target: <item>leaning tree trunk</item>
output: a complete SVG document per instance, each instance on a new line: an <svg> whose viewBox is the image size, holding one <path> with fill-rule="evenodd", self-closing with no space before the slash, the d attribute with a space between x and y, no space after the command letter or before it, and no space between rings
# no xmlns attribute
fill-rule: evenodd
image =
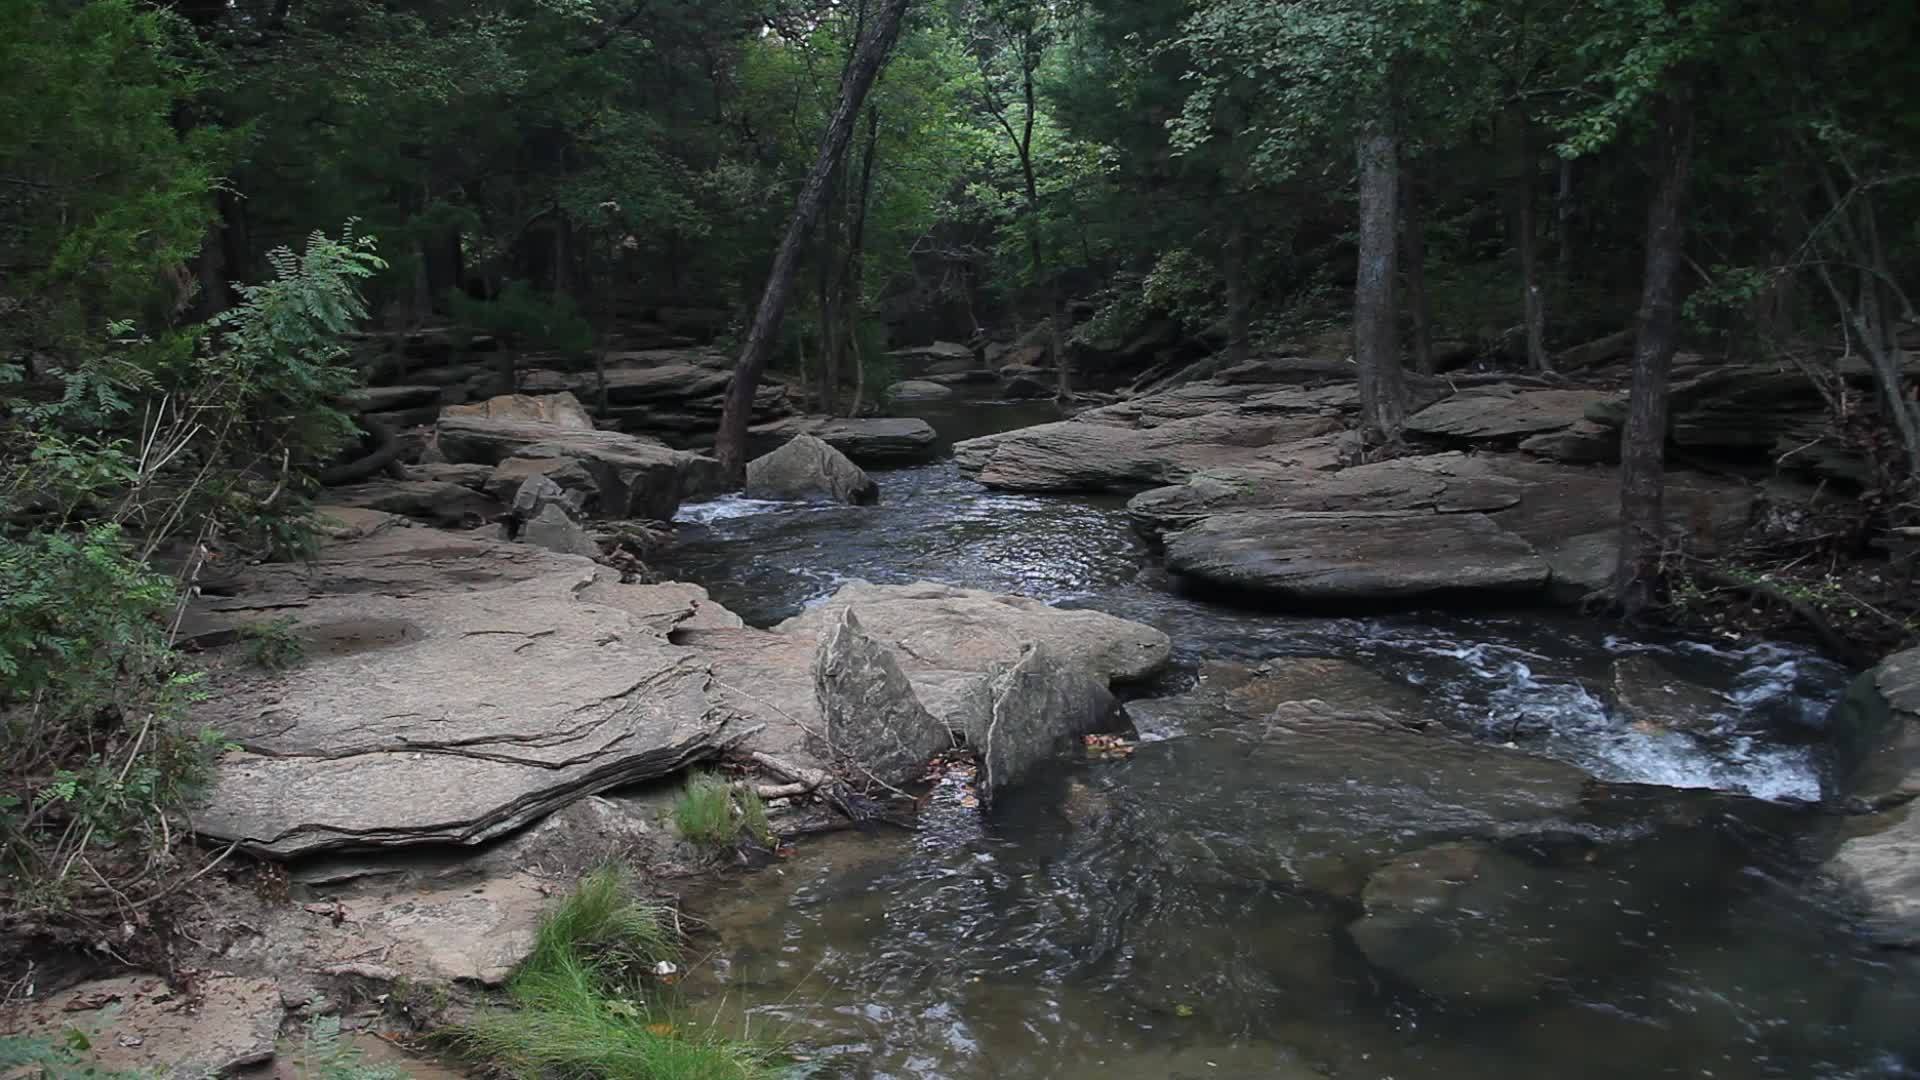
<svg viewBox="0 0 1920 1080"><path fill-rule="evenodd" d="M1397 193L1398 169L1396 139L1390 129L1377 126L1360 136L1357 147L1359 170L1359 262L1355 293L1354 336L1364 434L1369 445L1397 441L1405 420L1405 384L1399 355L1395 296Z"/></svg>
<svg viewBox="0 0 1920 1080"><path fill-rule="evenodd" d="M1665 448L1668 431L1669 374L1678 336L1678 276L1682 252L1684 199L1690 175L1693 128L1692 102L1685 86L1665 92L1659 103L1659 173L1648 211L1643 292L1637 320L1629 413L1623 438L1620 480L1621 516L1620 550L1614 585L1615 602L1630 616L1650 606L1660 576L1665 530L1663 497Z"/></svg>
<svg viewBox="0 0 1920 1080"><path fill-rule="evenodd" d="M829 177L851 139L853 128L867 93L888 58L911 0L887 0L856 52L841 86L841 97L830 120L818 154L798 196L795 211L776 253L755 315L740 354L726 398L715 449L723 473L735 483L744 480L747 436L757 386L769 359L788 305L801 252L829 194Z"/></svg>

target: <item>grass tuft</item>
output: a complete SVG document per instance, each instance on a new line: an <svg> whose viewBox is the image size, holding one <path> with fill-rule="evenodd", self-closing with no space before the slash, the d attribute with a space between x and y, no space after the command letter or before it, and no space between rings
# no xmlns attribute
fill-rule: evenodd
<svg viewBox="0 0 1920 1080"><path fill-rule="evenodd" d="M766 847L774 846L774 838L762 800L750 788L737 790L723 778L710 773L698 773L690 778L674 806L673 815L677 831L687 841L704 847L724 848L733 846L744 831L754 841Z"/></svg>
<svg viewBox="0 0 1920 1080"><path fill-rule="evenodd" d="M691 1023L656 1001L655 965L679 955L664 909L631 898L625 876L616 869L595 872L544 922L531 955L507 985L513 1008L483 1014L455 1033L456 1046L507 1076L526 1078L563 1077L590 1080L756 1080L771 1075L771 1052L724 1037L711 1028Z"/></svg>

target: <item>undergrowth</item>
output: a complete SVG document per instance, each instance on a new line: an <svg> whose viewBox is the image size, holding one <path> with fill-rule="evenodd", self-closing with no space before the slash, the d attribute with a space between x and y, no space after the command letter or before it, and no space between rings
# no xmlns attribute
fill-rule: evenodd
<svg viewBox="0 0 1920 1080"><path fill-rule="evenodd" d="M510 1007L486 1013L453 1033L453 1045L462 1053L508 1076L590 1078L597 1080L750 1080L771 1075L772 1051L727 1038L671 1008L665 994L678 970L679 944L665 909L631 898L627 878L616 869L601 869L583 880L576 891L543 924L531 954L506 986Z"/></svg>
<svg viewBox="0 0 1920 1080"><path fill-rule="evenodd" d="M723 778L710 773L700 773L691 777L674 805L673 814L676 829L685 840L703 847L726 848L735 845L743 835L762 846L773 847L775 840L761 799L750 788L736 788Z"/></svg>

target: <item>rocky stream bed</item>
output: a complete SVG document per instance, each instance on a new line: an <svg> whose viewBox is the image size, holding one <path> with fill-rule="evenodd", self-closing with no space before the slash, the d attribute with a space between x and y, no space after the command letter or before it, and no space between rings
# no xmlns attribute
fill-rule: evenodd
<svg viewBox="0 0 1920 1080"><path fill-rule="evenodd" d="M623 429L694 430L725 377L657 358L619 374L592 410L578 378L541 374L516 396L445 406L407 467L333 492L331 538L315 564L240 567L210 575L182 631L216 667L211 722L235 742L194 828L285 872L209 880L179 926L199 979L193 1022L182 1026L157 982L85 983L42 1001L19 1026L50 1031L86 1015L130 1036L106 1063L198 1072L265 1060L284 1024L347 1007L433 1018L419 986L482 993L524 957L540 915L581 870L615 856L684 899L704 958L684 984L693 1011L792 1048L802 1075L874 1077L1912 1076L1920 1069L1920 847L1905 802L1920 791L1920 653L1859 677L1795 645L1668 636L1581 616L1572 605L1612 563L1611 395L1601 390L1420 387L1422 455L1347 467L1353 390L1325 363L1279 362L1061 417L1051 404L987 399L970 374L901 391L893 418L833 422L794 414L768 393L747 494L719 497L715 464L692 445ZM662 820L681 772L723 758L901 786L958 739L983 759L975 789L935 784L912 831L886 826L814 836L774 865L714 881ZM1703 549L1819 489L1681 471L1669 507ZM247 627L292 618L305 660L278 674L239 661ZM797 836L846 823L804 799L777 808L776 824ZM1131 752L1084 753L1078 735L1118 731ZM674 518L672 542L636 519Z"/></svg>

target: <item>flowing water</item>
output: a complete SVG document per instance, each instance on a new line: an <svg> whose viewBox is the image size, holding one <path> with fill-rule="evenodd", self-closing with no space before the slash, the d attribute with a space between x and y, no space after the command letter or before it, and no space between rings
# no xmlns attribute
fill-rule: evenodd
<svg viewBox="0 0 1920 1080"><path fill-rule="evenodd" d="M1343 656L1419 687L1442 722L1462 733L1533 752L1436 753L1433 739L1333 731L1318 739L1271 742L1199 716L1143 726L1140 750L1120 763L1067 762L999 801L986 816L936 792L921 833L827 837L704 904L715 952L701 974L712 1005L800 1051L812 1075L872 1077L1920 1077L1920 973L1912 956L1877 952L1856 939L1811 870L1833 829L1809 804L1823 793L1819 730L1846 674L1795 647L1680 641L1549 611L1454 611L1357 618L1303 617L1237 609L1184 596L1129 528L1119 500L987 493L944 463L878 474L886 501L874 509L725 501L687 507L670 570L759 625L786 618L850 580L942 582L1026 594L1155 624L1174 638L1177 669L1155 693L1180 691L1205 661ZM1603 688L1614 658L1645 652L1719 696L1706 736L1635 729L1610 713ZM931 418L948 438L1051 419L1044 408L967 406ZM1467 887L1435 885L1464 864Z"/></svg>

